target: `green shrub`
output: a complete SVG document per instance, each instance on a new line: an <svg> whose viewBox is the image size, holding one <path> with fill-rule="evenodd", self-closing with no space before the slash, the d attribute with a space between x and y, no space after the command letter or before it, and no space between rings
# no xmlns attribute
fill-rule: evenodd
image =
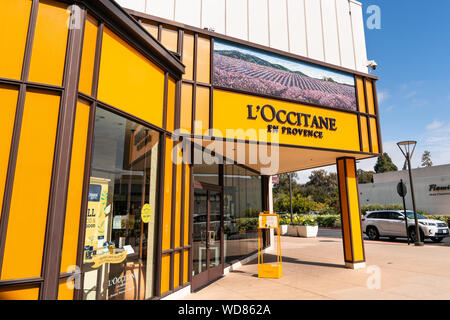
<svg viewBox="0 0 450 320"><path fill-rule="evenodd" d="M317 221L316 216L308 215L298 215L294 217L294 219L293 224L297 226L317 226Z"/></svg>
<svg viewBox="0 0 450 320"><path fill-rule="evenodd" d="M337 222L340 222L340 215L318 215L316 219L319 226L321 227L325 227L329 228L336 227Z"/></svg>
<svg viewBox="0 0 450 320"><path fill-rule="evenodd" d="M239 228L240 231L250 231L257 230L259 221L258 222L258 218L241 218L237 220L237 224Z"/></svg>

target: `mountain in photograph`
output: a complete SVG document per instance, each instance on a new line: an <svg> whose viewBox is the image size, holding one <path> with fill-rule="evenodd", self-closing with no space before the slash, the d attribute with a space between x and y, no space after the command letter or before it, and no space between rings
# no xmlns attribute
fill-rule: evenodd
<svg viewBox="0 0 450 320"><path fill-rule="evenodd" d="M263 66L269 67L285 71L297 74L304 76L306 76L305 74L299 71L293 71L283 66L278 64L274 64L253 55L244 53L236 50L215 50L215 53L225 56L244 61L257 64Z"/></svg>

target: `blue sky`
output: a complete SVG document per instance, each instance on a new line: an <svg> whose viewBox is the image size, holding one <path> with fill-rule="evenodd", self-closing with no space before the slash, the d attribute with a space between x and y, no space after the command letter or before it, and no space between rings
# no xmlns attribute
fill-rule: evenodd
<svg viewBox="0 0 450 320"><path fill-rule="evenodd" d="M380 78L377 84L380 106L380 117L384 150L389 154L398 167L402 168L404 159L395 143L404 140L417 140L418 144L413 159L412 167L418 167L423 150L429 150L434 165L450 164L450 1L440 0L421 1L417 0L360 0L363 4L367 52L369 60L375 60L379 65L374 74ZM381 10L381 30L368 30L366 22L370 15L366 11L369 5L378 5ZM360 161L359 167L366 170L373 170L374 160ZM308 172L300 173L302 183L307 178Z"/></svg>

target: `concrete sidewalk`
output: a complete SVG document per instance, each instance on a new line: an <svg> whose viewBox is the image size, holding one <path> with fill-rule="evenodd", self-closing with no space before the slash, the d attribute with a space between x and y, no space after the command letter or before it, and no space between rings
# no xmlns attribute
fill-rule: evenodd
<svg viewBox="0 0 450 320"><path fill-rule="evenodd" d="M367 300L378 299L450 299L450 248L446 246L427 246L421 247L409 246L403 243L379 242L365 241L366 262L367 268L359 270L352 270L344 268L342 240L338 238L322 237L306 239L302 238L282 237L283 271L283 277L279 279L261 279L257 277L257 261L255 260L228 274L222 278L201 290L186 297L185 300L205 299L224 300L266 300L347 299ZM380 270L380 289L368 289L377 283L374 279L374 274L367 272Z"/></svg>

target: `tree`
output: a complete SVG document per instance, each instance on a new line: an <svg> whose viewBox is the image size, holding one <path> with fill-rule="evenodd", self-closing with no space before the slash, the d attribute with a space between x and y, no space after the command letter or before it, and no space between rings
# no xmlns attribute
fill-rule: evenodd
<svg viewBox="0 0 450 320"><path fill-rule="evenodd" d="M424 151L423 155L422 156L422 162L421 166L424 167L429 167L433 166L433 164L431 160L431 153L428 151Z"/></svg>
<svg viewBox="0 0 450 320"><path fill-rule="evenodd" d="M375 172L377 173L381 173L393 171L398 171L398 169L396 165L392 162L392 160L387 153L383 153L379 158L378 156L377 162L374 168Z"/></svg>
<svg viewBox="0 0 450 320"><path fill-rule="evenodd" d="M372 171L365 171L361 169L358 169L357 171L358 183L360 184L373 183L373 176L374 172Z"/></svg>

